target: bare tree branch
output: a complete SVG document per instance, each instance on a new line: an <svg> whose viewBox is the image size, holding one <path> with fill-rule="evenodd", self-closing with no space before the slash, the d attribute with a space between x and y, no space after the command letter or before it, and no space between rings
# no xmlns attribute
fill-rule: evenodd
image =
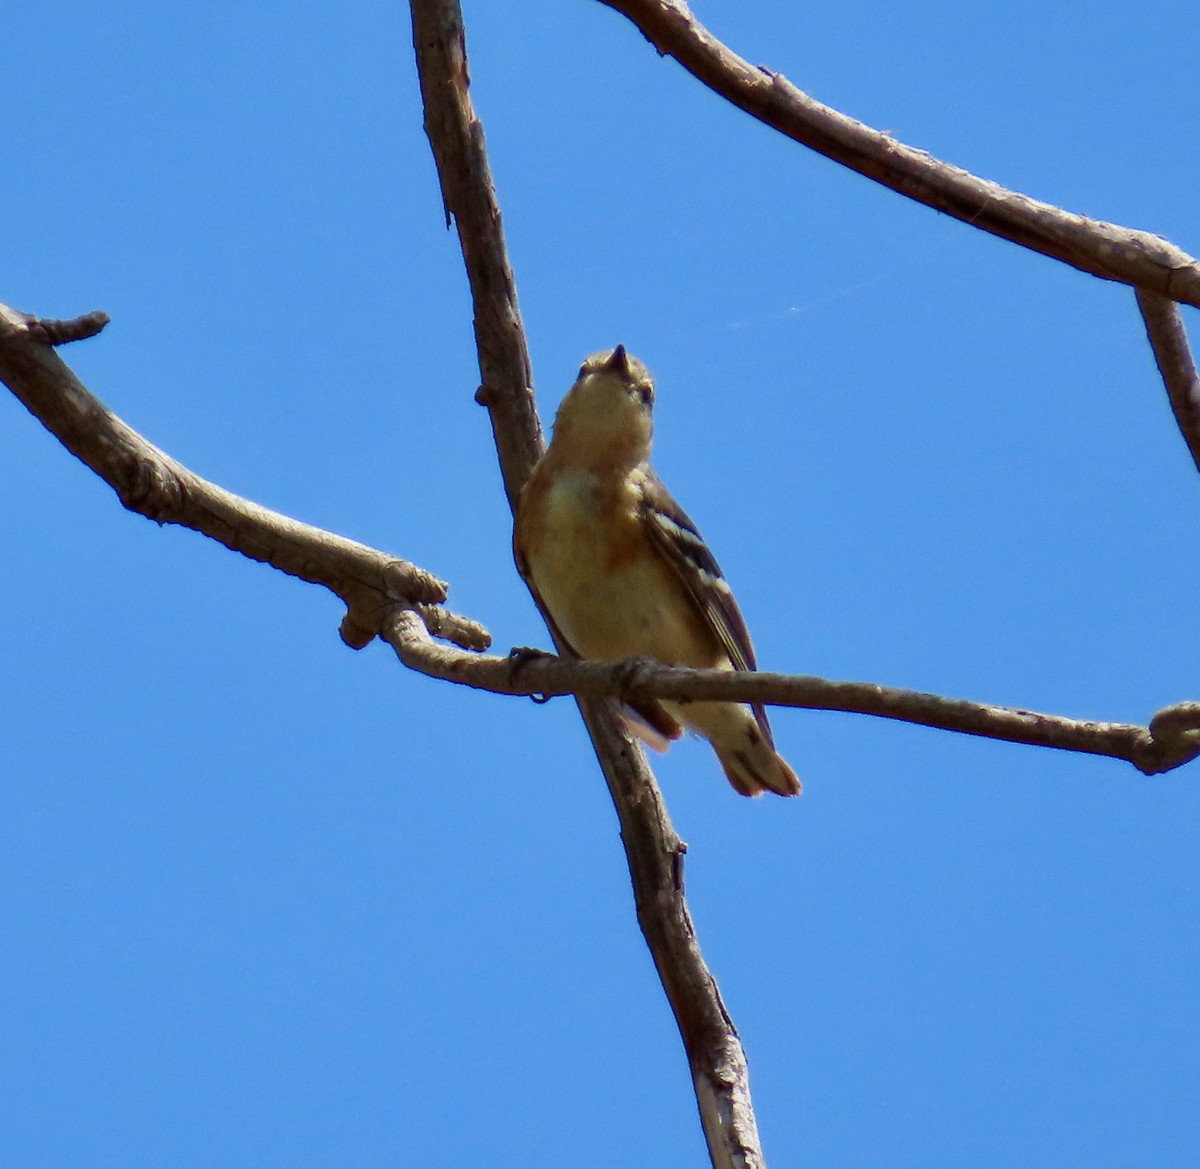
<svg viewBox="0 0 1200 1169"><path fill-rule="evenodd" d="M1181 313L1174 302L1155 293L1137 288L1136 295L1148 337L1178 425L1196 466L1200 471L1200 379L1190 347Z"/></svg>
<svg viewBox="0 0 1200 1169"><path fill-rule="evenodd" d="M801 144L897 192L980 229L1104 279L1130 284L1184 303L1200 306L1200 262L1159 236L1076 215L986 181L821 104L791 84L783 75L752 65L725 46L693 17L683 0L599 0L631 20L661 55L670 55L699 80L738 107Z"/></svg>
<svg viewBox="0 0 1200 1169"><path fill-rule="evenodd" d="M738 1035L700 951L683 896L682 845L671 826L662 798L642 753L619 728L609 703L580 698L579 704L618 815L640 923L676 1019L688 1058L710 1155L716 1169L760 1169L764 1164L750 1100L746 1062ZM482 385L478 398L489 410L508 498L512 507L543 445L531 384L530 364L484 143L483 130L470 101L464 25L457 0L411 0L414 41L425 112L425 125L437 165L447 219L457 227L472 292Z"/></svg>
<svg viewBox="0 0 1200 1169"><path fill-rule="evenodd" d="M504 657L458 652L432 643L430 633L471 651L486 649L490 639L481 625L432 603L446 595L446 585L412 564L265 509L203 480L153 446L105 408L47 346L37 320L0 305L0 377L59 440L115 488L127 507L158 521L176 523L208 535L235 550L335 592L350 608L341 630L348 644L364 646L378 633L391 643L406 665L428 675L501 694L619 698L756 701L774 705L865 714L983 737L1120 758L1150 775L1174 769L1200 754L1200 727L1194 702L1164 708L1147 727L1072 719L881 686L773 673L736 673L662 666L648 660L611 664L529 653ZM1160 361L1194 398L1195 375L1173 303L1142 293L1149 328L1167 331L1168 343L1155 342ZM421 616L417 624L395 611L398 604Z"/></svg>
<svg viewBox="0 0 1200 1169"><path fill-rule="evenodd" d="M271 511L204 480L158 449L116 417L83 385L46 342L36 319L0 304L0 377L24 405L70 451L112 487L125 507L159 523L172 523L195 530L242 554L304 580L327 587L345 602L349 611L342 627L343 639L358 649L376 634L380 617L398 603L416 607L438 634L465 648L485 649L491 638L480 624L439 608L449 586L416 565Z"/></svg>
<svg viewBox="0 0 1200 1169"><path fill-rule="evenodd" d="M743 1047L718 985L703 959L685 897L684 858L688 846L676 834L657 784L640 747L632 743L614 718L610 702L579 699L579 706L616 806L634 893L638 921L676 1019L687 1057L708 1151L714 1169L766 1169L750 1093L748 1067Z"/></svg>
<svg viewBox="0 0 1200 1169"><path fill-rule="evenodd" d="M447 227L455 222L471 289L481 384L476 400L488 408L510 506L514 507L525 478L544 447L533 393L530 361L518 304L515 282L505 247L501 216L487 160L483 129L471 104L464 29L458 4L412 3L411 8L425 126L438 169Z"/></svg>
<svg viewBox="0 0 1200 1169"><path fill-rule="evenodd" d="M0 305L0 378L71 451L114 487L125 506L160 522L176 523L208 535L235 550L335 592L349 607L341 632L347 643L360 648L378 633L391 643L406 665L426 674L504 695L576 695L586 699L657 697L690 700L722 699L868 714L991 738L1127 759L1148 775L1169 770L1200 754L1196 703L1169 706L1145 726L1080 721L879 686L768 673L744 674L666 667L647 661L608 664L533 654L500 657L458 652L433 644L430 633L470 650L484 650L491 641L482 626L433 603L446 595L446 585L412 564L265 509L203 480L153 446L105 408L47 345L41 322ZM1169 344L1155 342L1161 365L1190 369L1183 389L1196 383L1184 337L1172 333L1178 314L1170 301L1142 294L1149 329L1166 328ZM399 605L416 611L419 622L395 608ZM102 313L78 319L94 322Z"/></svg>
<svg viewBox="0 0 1200 1169"><path fill-rule="evenodd" d="M441 608L447 584L412 564L260 507L196 476L114 417L61 362L50 347L95 335L108 320L99 312L67 321L37 320L0 305L0 378L65 446L113 487L124 506L157 521L190 527L243 554L335 592L348 606L341 636L357 648L381 634L407 665L426 674L498 693L576 696L617 810L641 925L684 1041L712 1162L719 1169L761 1169L763 1160L750 1099L745 1055L716 983L702 958L684 896L682 844L643 755L619 728L609 699L647 697L749 701L870 714L963 733L1126 759L1148 775L1170 770L1200 754L1200 703L1181 703L1159 710L1148 726L1080 721L865 684L780 675L687 670L638 661L605 665L525 652L505 658L467 654L434 643L431 633L466 649L485 649L490 639L481 625ZM720 44L675 0L602 0L634 21L662 53L670 53L716 92L796 140L917 201L1099 277L1133 284L1173 408L1200 469L1200 387L1175 300L1200 306L1200 263L1160 237L1076 216L980 179L814 102L779 75L753 67ZM410 0L427 130L438 167L447 221L457 227L472 291L481 382L477 398L489 411L508 498L513 505L543 444L531 383L530 363L479 120L471 107L462 16L456 0Z"/></svg>
<svg viewBox="0 0 1200 1169"><path fill-rule="evenodd" d="M420 622L410 614L398 610L383 622L381 633L406 666L429 675L494 693L546 696L570 694L621 699L658 698L687 701L727 700L870 715L997 740L1112 757L1130 762L1146 775L1172 770L1200 755L1200 703L1186 702L1167 707L1154 716L1149 726L1079 720L866 683L764 672L736 672L663 666L649 659L614 663L583 661L525 651L505 657L465 653L434 643Z"/></svg>

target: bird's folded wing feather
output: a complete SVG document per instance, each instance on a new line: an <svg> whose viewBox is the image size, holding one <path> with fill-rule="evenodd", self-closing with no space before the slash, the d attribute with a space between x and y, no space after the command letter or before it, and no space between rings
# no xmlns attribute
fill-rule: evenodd
<svg viewBox="0 0 1200 1169"><path fill-rule="evenodd" d="M650 468L641 471L640 515L654 542L681 580L697 608L727 654L735 670L752 671L758 668L748 629L731 590L716 560L694 523ZM752 703L755 718L768 743L774 745L764 706Z"/></svg>

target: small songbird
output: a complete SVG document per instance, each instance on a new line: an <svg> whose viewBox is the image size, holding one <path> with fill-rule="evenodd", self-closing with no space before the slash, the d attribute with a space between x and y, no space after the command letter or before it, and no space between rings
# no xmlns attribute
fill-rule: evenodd
<svg viewBox="0 0 1200 1169"><path fill-rule="evenodd" d="M719 566L689 517L673 499L649 465L654 384L645 366L620 346L588 357L559 409L549 447L534 468L518 502L514 539L516 564L550 618L561 647L580 657L606 661L649 656L666 665L753 671L757 666L747 627ZM728 702L680 702L652 700L628 703L623 715L631 731L660 751L688 728L709 740L734 790L748 797L770 791L784 796L800 794L801 782L776 750L764 707Z"/></svg>

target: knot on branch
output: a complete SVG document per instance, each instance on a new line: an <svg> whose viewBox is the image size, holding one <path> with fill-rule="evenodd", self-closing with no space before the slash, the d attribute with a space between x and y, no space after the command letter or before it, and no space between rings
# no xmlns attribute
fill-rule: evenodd
<svg viewBox="0 0 1200 1169"><path fill-rule="evenodd" d="M158 523L177 522L186 507L187 486L177 473L162 459L141 454L128 456L124 461L120 481L113 484L123 506L128 510L141 514Z"/></svg>
<svg viewBox="0 0 1200 1169"><path fill-rule="evenodd" d="M356 650L364 648L377 636L385 634L398 612L412 613L429 634L467 650L481 652L491 647L491 635L480 623L435 605L408 599L397 602L395 598L383 597L376 591L363 587L351 587L341 594L348 607L339 629L339 635L347 646Z"/></svg>
<svg viewBox="0 0 1200 1169"><path fill-rule="evenodd" d="M356 650L367 646L374 637L381 634L397 610L409 611L416 615L430 634L468 650L484 651L492 644L490 634L480 623L446 610L438 603L446 599L449 586L436 576L405 560L393 557L384 566L377 583L365 584L349 581L342 582L335 589L348 606L339 631L344 643Z"/></svg>
<svg viewBox="0 0 1200 1169"><path fill-rule="evenodd" d="M381 603L377 595L366 590L355 590L342 595L348 607L339 627L339 635L344 644L356 651L365 648L381 630L383 618L396 606L389 603Z"/></svg>
<svg viewBox="0 0 1200 1169"><path fill-rule="evenodd" d="M1150 721L1146 739L1132 761L1143 773L1149 775L1160 774L1183 765L1200 755L1200 702L1184 701L1164 708L1155 714Z"/></svg>

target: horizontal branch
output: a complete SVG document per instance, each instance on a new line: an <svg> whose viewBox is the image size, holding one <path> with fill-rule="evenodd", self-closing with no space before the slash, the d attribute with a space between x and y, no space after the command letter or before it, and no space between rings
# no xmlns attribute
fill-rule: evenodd
<svg viewBox="0 0 1200 1169"><path fill-rule="evenodd" d="M436 644L413 615L397 610L384 621L380 636L389 643L406 666L431 676L499 694L549 696L570 694L618 699L725 700L870 715L992 739L1117 758L1129 762L1145 774L1160 774L1200 756L1200 703L1179 703L1156 713L1149 726L1079 720L878 685L765 672L735 672L662 666L646 658L614 663L581 661L521 650L507 657L469 654Z"/></svg>
<svg viewBox="0 0 1200 1169"><path fill-rule="evenodd" d="M746 61L716 39L679 0L600 0L632 21L661 55L669 55L710 88L746 112L803 145L899 193L971 225L1096 276L1150 290L1171 299L1200 307L1200 261L1159 236L1080 216L1007 189L900 142L813 99L780 74Z"/></svg>
<svg viewBox="0 0 1200 1169"><path fill-rule="evenodd" d="M663 666L640 659L613 665L530 653L503 657L459 652L432 642L430 633L471 651L486 649L491 637L478 623L439 607L447 585L413 564L266 509L198 477L125 425L83 386L24 315L0 305L0 378L64 445L115 489L124 506L159 522L185 526L283 572L330 589L348 605L341 633L349 645L363 646L378 632L410 667L429 675L500 694L618 698L662 698L688 701L729 700L866 714L989 738L1120 758L1149 775L1171 770L1200 754L1200 704L1182 703L1160 710L1149 726L1077 720L881 686L771 673L734 673ZM1139 301L1168 385L1184 389L1194 412L1196 375L1185 345L1172 340L1178 310L1163 298L1141 295Z"/></svg>
<svg viewBox="0 0 1200 1169"><path fill-rule="evenodd" d="M1143 289L1136 289L1136 295L1148 337L1178 425L1196 466L1200 471L1200 379L1190 347L1181 313L1173 301Z"/></svg>
<svg viewBox="0 0 1200 1169"><path fill-rule="evenodd" d="M54 322L48 331L35 319L0 304L0 379L45 427L69 450L115 490L124 507L162 524L167 522L197 531L246 556L304 580L330 589L347 604L348 614L342 626L343 639L357 648L368 643L378 630L379 618L398 603L417 608L435 633L467 649L485 649L491 640L483 626L438 607L447 595L447 584L416 565L277 513L234 494L198 476L154 446L109 411L76 377L51 346L51 340L81 333L71 322ZM94 323L99 318L91 313L80 321Z"/></svg>

